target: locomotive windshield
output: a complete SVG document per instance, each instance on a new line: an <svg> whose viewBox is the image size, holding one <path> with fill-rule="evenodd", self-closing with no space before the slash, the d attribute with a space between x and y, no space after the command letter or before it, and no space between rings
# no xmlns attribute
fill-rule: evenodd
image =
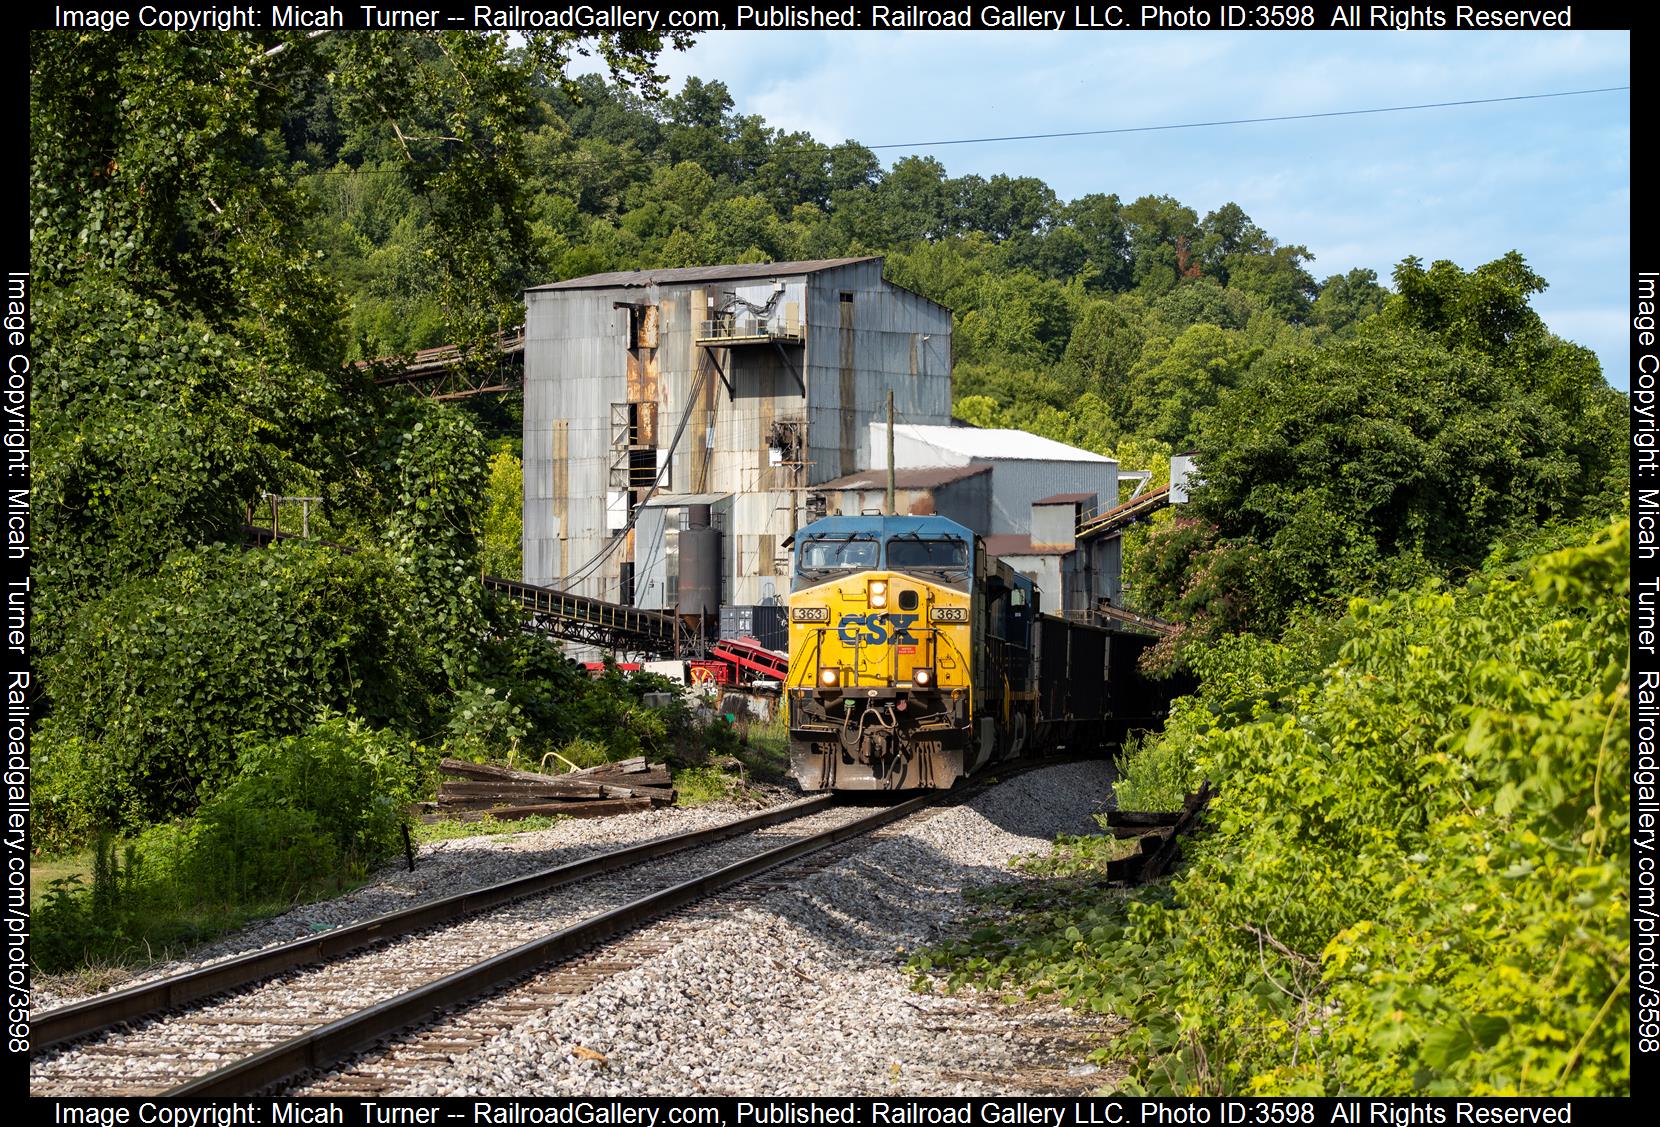
<svg viewBox="0 0 1660 1127"><path fill-rule="evenodd" d="M887 566L895 570L918 569L946 571L959 571L968 568L968 547L962 540L952 537L921 537L912 535L891 538L887 545Z"/></svg>
<svg viewBox="0 0 1660 1127"><path fill-rule="evenodd" d="M873 538L857 536L845 538L820 537L807 540L800 546L798 568L802 573L844 570L853 571L874 569L878 564L880 544Z"/></svg>

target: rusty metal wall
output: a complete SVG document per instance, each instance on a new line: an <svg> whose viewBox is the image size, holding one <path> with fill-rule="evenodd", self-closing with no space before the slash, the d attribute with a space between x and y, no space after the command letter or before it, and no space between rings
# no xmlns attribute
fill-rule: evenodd
<svg viewBox="0 0 1660 1127"><path fill-rule="evenodd" d="M549 301L546 295L529 295L526 324L524 435L524 501L523 552L525 581L540 585L559 586L561 579L590 559L606 544L604 513L610 462L610 404L626 401L628 311L613 309L611 294L584 292L561 295L561 301ZM603 597L616 594L616 570L612 566L610 590L599 584L574 585L578 592Z"/></svg>
<svg viewBox="0 0 1660 1127"><path fill-rule="evenodd" d="M818 484L880 463L867 434L869 421L885 418L887 391L894 389L896 409L903 421L944 425L950 422L951 388L951 316L948 309L883 281L879 261L828 269L810 276L807 294L807 384L809 388L808 436L809 484ZM841 293L851 293L850 330L844 329Z"/></svg>
<svg viewBox="0 0 1660 1127"><path fill-rule="evenodd" d="M619 565L634 556L636 597L662 599L662 525L626 537L595 568L582 570L612 542L604 520L613 454L613 404L655 403L638 415L641 439L665 452L691 403L689 419L658 494L730 495L725 513L722 602L757 604L784 591L781 542L799 526L806 487L869 464L867 423L881 416L890 384L902 417L914 423L947 423L950 416L950 312L881 280L880 263L871 261L783 279L782 293L771 279L527 292L525 371L524 573L526 581L611 600L620 596ZM694 344L704 322L730 293L764 306L776 292L775 316L799 329L806 343L705 349ZM775 423L795 428L802 441L798 464L788 464L768 446ZM851 332L842 329L839 294L854 293ZM632 320L628 305L645 307Z"/></svg>

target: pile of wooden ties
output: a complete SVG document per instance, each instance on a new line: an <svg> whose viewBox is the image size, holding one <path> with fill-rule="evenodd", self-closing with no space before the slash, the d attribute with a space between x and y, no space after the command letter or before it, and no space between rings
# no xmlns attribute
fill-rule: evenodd
<svg viewBox="0 0 1660 1127"><path fill-rule="evenodd" d="M1139 838L1139 853L1108 862L1108 880L1113 883L1140 884L1164 876L1181 856L1178 835L1196 828L1201 815L1215 793L1207 780L1198 792L1187 795L1181 810L1165 812L1109 811L1105 818L1110 832L1117 838Z"/></svg>
<svg viewBox="0 0 1660 1127"><path fill-rule="evenodd" d="M504 820L550 815L597 817L674 804L675 796L667 766L641 757L553 776L446 758L440 766L445 777L439 786L436 802L422 803L420 816L423 823L445 820L476 821L488 817Z"/></svg>

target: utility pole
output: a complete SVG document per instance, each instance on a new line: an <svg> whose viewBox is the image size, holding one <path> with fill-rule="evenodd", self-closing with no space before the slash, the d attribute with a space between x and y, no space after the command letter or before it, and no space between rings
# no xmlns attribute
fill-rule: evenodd
<svg viewBox="0 0 1660 1127"><path fill-rule="evenodd" d="M895 486L896 482L895 465L894 420L894 391L890 388L887 393L888 420L887 425L887 478L885 511L887 515L895 515Z"/></svg>

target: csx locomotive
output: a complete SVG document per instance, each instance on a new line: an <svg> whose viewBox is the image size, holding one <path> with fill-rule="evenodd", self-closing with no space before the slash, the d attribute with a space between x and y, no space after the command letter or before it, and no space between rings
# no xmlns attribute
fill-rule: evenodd
<svg viewBox="0 0 1660 1127"><path fill-rule="evenodd" d="M942 516L866 516L825 517L798 530L789 610L789 672L786 690L792 772L805 791L946 788L990 763L1038 748L1100 742L1110 699L1108 689L1109 631L1039 613L1039 592L1032 581L990 555L971 529Z"/></svg>

